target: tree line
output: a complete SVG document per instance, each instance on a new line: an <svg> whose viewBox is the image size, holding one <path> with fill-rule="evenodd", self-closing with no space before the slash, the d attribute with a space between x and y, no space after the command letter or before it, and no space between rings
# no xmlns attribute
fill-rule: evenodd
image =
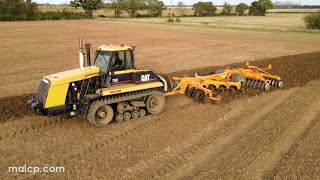
<svg viewBox="0 0 320 180"><path fill-rule="evenodd" d="M259 0L251 3L251 6L246 5L248 4L243 3L239 3L235 8L231 5L227 3L225 3L222 7L221 15L227 15L225 16L232 15L237 15L241 16L246 15L246 12L249 8L249 12L248 15L259 16L263 16L265 15L267 10L273 8L273 4L271 0ZM216 12L217 8L214 6L212 2L200 2L202 1L198 2L193 5L194 13L195 16L212 16L217 15ZM233 10L235 10L235 13L232 13Z"/></svg>
<svg viewBox="0 0 320 180"><path fill-rule="evenodd" d="M49 20L70 19L81 19L88 18L86 14L72 11L65 9L61 11L55 12L54 11L42 12L38 9L38 4L34 2L31 1L33 0L0 0L0 21L21 21L42 20Z"/></svg>

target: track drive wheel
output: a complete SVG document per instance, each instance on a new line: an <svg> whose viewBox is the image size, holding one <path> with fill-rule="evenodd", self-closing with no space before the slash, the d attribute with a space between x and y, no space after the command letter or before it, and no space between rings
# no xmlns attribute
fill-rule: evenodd
<svg viewBox="0 0 320 180"><path fill-rule="evenodd" d="M166 102L165 97L163 94L159 93L155 93L155 94L150 95L146 98L146 102L145 102L147 110L152 114L155 115L159 114L164 110Z"/></svg>
<svg viewBox="0 0 320 180"><path fill-rule="evenodd" d="M105 105L103 101L94 101L90 106L89 110L87 114L87 119L88 119L90 123L94 124L99 127L105 127L112 121L114 114L114 112L111 106L106 104Z"/></svg>

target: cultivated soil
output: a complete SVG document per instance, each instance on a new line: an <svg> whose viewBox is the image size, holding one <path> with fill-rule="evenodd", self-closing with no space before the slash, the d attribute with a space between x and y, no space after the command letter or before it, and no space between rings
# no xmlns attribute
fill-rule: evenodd
<svg viewBox="0 0 320 180"><path fill-rule="evenodd" d="M158 73L166 73L227 64L276 57L287 55L299 54L307 52L320 51L320 38L319 34L266 32L220 29L189 26L165 25L158 25L142 23L119 22L104 20L81 20L77 21L53 21L31 22L0 22L0 37L1 41L0 54L0 97L13 96L37 92L41 78L46 75L78 67L78 37L82 37L84 41L92 43L92 52L96 49L98 45L107 44L117 44L121 42L136 46L136 66L145 69L150 69Z"/></svg>
<svg viewBox="0 0 320 180"><path fill-rule="evenodd" d="M65 119L59 116L55 117L44 117L33 115L27 110L25 102L28 97L34 95L32 90L26 95L18 95L0 98L1 113L0 118L0 175L1 179L25 178L52 179L74 178L81 179L220 179L320 179L320 173L319 132L320 128L320 74L320 52L313 52L296 55L271 58L252 62L253 65L266 66L270 63L275 67L271 72L282 77L287 88L281 90L275 89L268 93L251 91L247 94L240 94L234 97L229 97L220 105L201 104L197 103L183 95L168 97L165 111L158 116L151 116L106 128L98 128L90 124L86 119L76 118ZM14 62L6 64L7 72L12 72L6 77L2 67L1 76L6 78L21 77L20 82L24 81L24 75L34 79L50 70L47 66L41 68L44 63L40 61L35 66L31 60L15 67L21 75L14 75L14 69L7 68ZM65 173L8 173L8 166L22 166L26 164L30 166L65 166ZM188 69L183 66L175 72L165 72L158 69L166 77L190 75L197 71L207 73L224 67L210 67L198 68L190 63ZM230 65L231 59L225 67L244 67L244 61ZM27 66L32 67L32 71L39 75L31 76L32 72L23 72ZM149 47L148 52L155 52L156 47ZM57 64L62 70L66 65ZM54 58L48 63L54 65ZM187 67L188 61L183 64ZM178 66L173 62L174 67ZM19 84L17 80L15 86ZM156 54L152 55L157 58Z"/></svg>

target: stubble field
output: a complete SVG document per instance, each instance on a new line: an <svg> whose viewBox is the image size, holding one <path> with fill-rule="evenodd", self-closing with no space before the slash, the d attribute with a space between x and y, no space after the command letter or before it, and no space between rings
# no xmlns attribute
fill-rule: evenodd
<svg viewBox="0 0 320 180"><path fill-rule="evenodd" d="M246 31L192 27L142 24L118 22L95 21L65 21L0 23L0 38L3 42L0 48L0 75L1 79L0 120L0 177L5 178L65 178L142 179L209 179L213 178L234 179L319 179L320 154L318 141L320 124L320 96L317 92L320 86L319 68L320 64L320 36L312 34ZM266 93L253 92L228 98L220 105L198 104L183 96L168 97L166 110L162 114L102 129L94 127L84 119L77 118L65 119L58 117L42 117L31 114L25 106L25 100L36 92L41 76L77 67L77 37L81 37L94 45L124 42L136 46L136 59L138 68L147 68L164 75L190 75L197 71L209 72L224 66L238 67L243 66L246 60L255 60L254 64L264 66L271 62L275 68L271 72L282 76L287 88ZM8 173L8 166L65 166L65 173Z"/></svg>

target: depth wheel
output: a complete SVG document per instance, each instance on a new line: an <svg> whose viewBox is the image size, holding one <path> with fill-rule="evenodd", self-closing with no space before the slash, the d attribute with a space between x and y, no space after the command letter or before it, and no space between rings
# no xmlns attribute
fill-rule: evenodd
<svg viewBox="0 0 320 180"><path fill-rule="evenodd" d="M104 104L104 102L102 101L96 101L91 104L89 110L87 114L87 119L88 119L90 123L94 124L99 127L104 127L108 125L112 120L114 115L114 112L111 106L109 105Z"/></svg>
<svg viewBox="0 0 320 180"><path fill-rule="evenodd" d="M164 110L166 101L164 95L160 93L155 93L155 94L148 96L146 100L146 105L147 109L150 113L155 115L159 114Z"/></svg>

